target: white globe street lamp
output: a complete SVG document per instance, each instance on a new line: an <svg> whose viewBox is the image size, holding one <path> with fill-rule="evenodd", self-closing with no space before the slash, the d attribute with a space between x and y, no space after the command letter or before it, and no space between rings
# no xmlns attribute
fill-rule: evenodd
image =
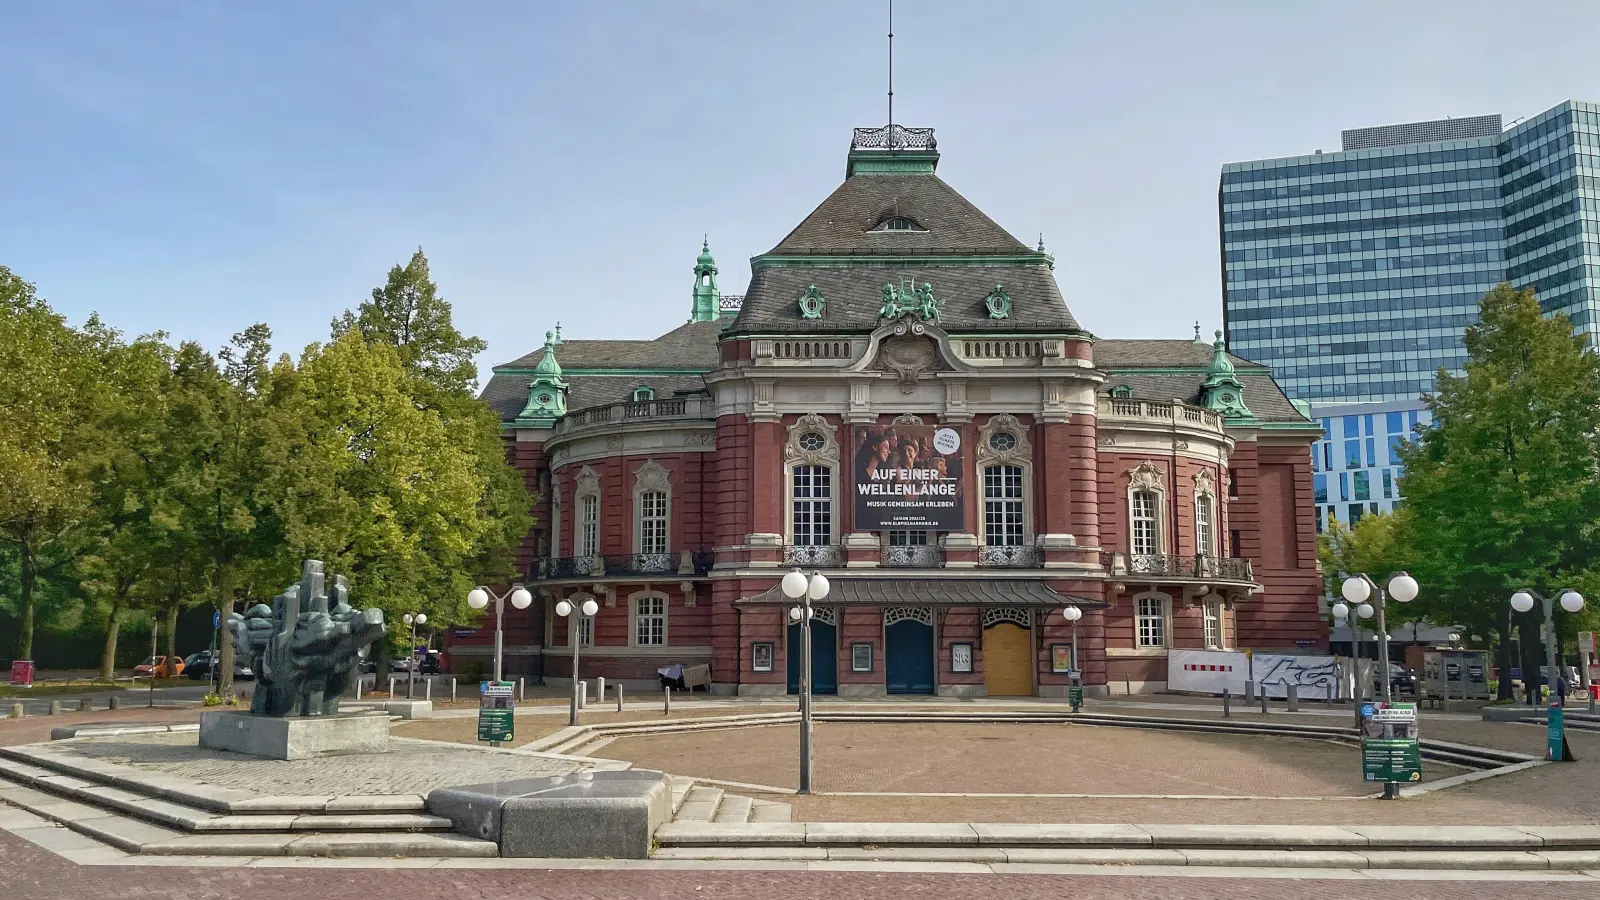
<svg viewBox="0 0 1600 900"><path fill-rule="evenodd" d="M569 713L569 724L573 726L580 724L578 699L580 685L579 668L582 640L582 625L585 619L592 620L600 608L594 599L588 598L577 606L567 599L559 600L555 607L555 612L564 619L577 613L578 617L569 620L568 627L573 653L572 684Z"/></svg>
<svg viewBox="0 0 1600 900"><path fill-rule="evenodd" d="M407 686L407 698L411 700L414 696L415 677L418 666L416 650L416 627L427 623L427 616L423 613L405 613L402 617L403 623L411 627L410 634L410 639L407 649L407 669L408 673Z"/></svg>
<svg viewBox="0 0 1600 900"><path fill-rule="evenodd" d="M1574 614L1580 612L1584 607L1585 603L1585 599L1581 594L1574 590L1569 589L1561 594L1559 601L1561 606L1564 611L1570 614Z"/></svg>
<svg viewBox="0 0 1600 900"><path fill-rule="evenodd" d="M1072 646L1071 683L1075 686L1081 685L1082 672L1079 661L1078 638L1078 624L1084 615L1082 609L1074 605L1068 605L1062 609L1063 619L1072 625ZM1079 707L1074 706L1074 713Z"/></svg>
<svg viewBox="0 0 1600 900"><path fill-rule="evenodd" d="M825 576L815 572L808 577L801 570L796 569L784 575L780 582L780 588L786 598L800 602L788 610L788 617L792 623L798 624L800 632L800 669L799 701L801 720L800 770L798 794L811 794L812 770L812 623L815 612L811 603L827 598L831 587Z"/></svg>
<svg viewBox="0 0 1600 900"><path fill-rule="evenodd" d="M1513 609L1520 613L1526 613L1532 610L1535 603L1533 595L1527 591L1517 591L1510 597L1510 603Z"/></svg>
<svg viewBox="0 0 1600 900"><path fill-rule="evenodd" d="M1554 623L1554 608L1556 604L1550 596L1542 595L1524 588L1513 593L1510 599L1510 605L1517 613L1529 613L1537 601L1542 603L1544 616L1544 631L1546 650L1546 662L1551 693L1555 703L1565 704L1558 687L1558 679L1562 677L1559 668L1558 638ZM1569 588L1561 590L1558 598L1560 607L1568 614L1580 612L1585 607L1585 599L1578 591ZM1552 739L1553 759L1559 760L1560 754L1555 752L1556 742ZM1525 674L1525 685L1529 680Z"/></svg>
<svg viewBox="0 0 1600 900"><path fill-rule="evenodd" d="M1363 602L1356 609L1357 616L1362 619L1372 618L1375 613L1375 609L1372 604Z"/></svg>
<svg viewBox="0 0 1600 900"><path fill-rule="evenodd" d="M1371 594L1371 585L1364 575L1345 579L1341 587L1341 593L1344 598L1351 603L1356 604L1364 603Z"/></svg>
<svg viewBox="0 0 1600 900"><path fill-rule="evenodd" d="M1419 592L1419 586L1416 580L1407 573L1401 572L1390 579L1388 586L1389 596L1402 603L1409 603L1417 597Z"/></svg>
<svg viewBox="0 0 1600 900"><path fill-rule="evenodd" d="M509 598L516 609L525 609L532 603L532 596L521 583L516 583L506 594L495 594L491 589L480 585L468 592L467 599L468 605L473 609L484 610L492 599L494 603L496 617L493 678L497 684L503 679L503 615L505 599Z"/></svg>

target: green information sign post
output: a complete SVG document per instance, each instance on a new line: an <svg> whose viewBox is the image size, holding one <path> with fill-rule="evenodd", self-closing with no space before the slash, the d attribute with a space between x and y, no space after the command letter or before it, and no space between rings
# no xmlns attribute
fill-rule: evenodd
<svg viewBox="0 0 1600 900"><path fill-rule="evenodd" d="M490 742L493 747L514 740L514 724L515 710L513 682L481 682L480 687L480 706L477 723L477 740Z"/></svg>
<svg viewBox="0 0 1600 900"><path fill-rule="evenodd" d="M1565 738L1564 725L1564 711L1558 702L1553 702L1547 710L1547 759L1551 761L1573 761L1570 748Z"/></svg>
<svg viewBox="0 0 1600 900"><path fill-rule="evenodd" d="M1397 799L1399 784L1420 782L1422 770L1418 735L1416 703L1377 702L1362 705L1361 757L1364 781L1384 783L1384 798Z"/></svg>

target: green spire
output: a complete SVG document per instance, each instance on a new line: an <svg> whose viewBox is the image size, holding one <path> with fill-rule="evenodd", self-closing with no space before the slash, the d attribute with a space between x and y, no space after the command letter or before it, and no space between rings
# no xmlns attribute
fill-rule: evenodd
<svg viewBox="0 0 1600 900"><path fill-rule="evenodd" d="M528 427L551 427L557 419L566 414L566 392L569 386L563 377L563 373L555 354L555 348L559 342L555 331L547 331L544 352L536 365L528 387L529 393L527 402L515 421L516 425Z"/></svg>
<svg viewBox="0 0 1600 900"><path fill-rule="evenodd" d="M1201 401L1206 408L1222 413L1225 419L1254 419L1254 415L1245 404L1243 398L1243 387L1227 354L1222 331L1215 331L1214 353L1201 389Z"/></svg>
<svg viewBox="0 0 1600 900"><path fill-rule="evenodd" d="M710 251L707 238L703 243L702 250L694 266L695 284L693 291L693 303L690 321L695 322L716 320L719 315L719 296L715 277L718 271Z"/></svg>

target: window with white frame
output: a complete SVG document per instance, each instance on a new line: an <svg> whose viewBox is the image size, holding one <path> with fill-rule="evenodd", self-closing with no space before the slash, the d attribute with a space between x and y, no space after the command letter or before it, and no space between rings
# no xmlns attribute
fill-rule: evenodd
<svg viewBox="0 0 1600 900"><path fill-rule="evenodd" d="M1196 534L1197 550L1200 555L1215 556L1214 529L1214 504L1210 494L1201 494L1196 497Z"/></svg>
<svg viewBox="0 0 1600 900"><path fill-rule="evenodd" d="M1137 645L1141 648L1158 648L1166 646L1166 602L1164 597L1153 595L1148 595L1138 598L1136 615Z"/></svg>
<svg viewBox="0 0 1600 900"><path fill-rule="evenodd" d="M656 646L665 644L667 600L660 596L642 596L635 599L635 644L639 646Z"/></svg>
<svg viewBox="0 0 1600 900"><path fill-rule="evenodd" d="M660 491L646 491L638 495L639 535L639 553L644 554L664 554L668 552L667 543L668 505L667 493Z"/></svg>
<svg viewBox="0 0 1600 900"><path fill-rule="evenodd" d="M1158 519L1159 497L1154 491L1142 490L1133 492L1131 500L1131 552L1136 555L1152 555L1159 552L1158 533Z"/></svg>
<svg viewBox="0 0 1600 900"><path fill-rule="evenodd" d="M990 546L1021 546L1024 542L1024 499L1022 466L1012 465L991 465L984 468L984 507L985 543ZM1003 434L1008 438L1015 440L1014 436Z"/></svg>
<svg viewBox="0 0 1600 900"><path fill-rule="evenodd" d="M580 497L579 504L578 528L576 555L580 557L597 556L599 547L598 535L599 519L599 496L592 494Z"/></svg>
<svg viewBox="0 0 1600 900"><path fill-rule="evenodd" d="M1203 607L1203 624L1205 645L1207 649L1224 649L1221 603L1213 601L1205 603Z"/></svg>
<svg viewBox="0 0 1600 900"><path fill-rule="evenodd" d="M927 531L890 530L888 534L888 546L925 546L929 543Z"/></svg>
<svg viewBox="0 0 1600 900"><path fill-rule="evenodd" d="M796 465L792 473L792 544L799 546L824 546L832 543L832 496L830 467L819 465Z"/></svg>

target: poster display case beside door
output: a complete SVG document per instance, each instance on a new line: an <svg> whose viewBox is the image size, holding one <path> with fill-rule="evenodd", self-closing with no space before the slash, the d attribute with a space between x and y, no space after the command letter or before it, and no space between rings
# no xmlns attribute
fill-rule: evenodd
<svg viewBox="0 0 1600 900"><path fill-rule="evenodd" d="M870 673L873 669L873 645L869 642L860 642L851 644L851 664L852 672L861 673Z"/></svg>
<svg viewBox="0 0 1600 900"><path fill-rule="evenodd" d="M973 644L969 642L958 642L950 644L950 671L955 674L969 674L974 671L973 650Z"/></svg>
<svg viewBox="0 0 1600 900"><path fill-rule="evenodd" d="M754 642L751 646L752 671L759 673L769 673L774 671L774 642Z"/></svg>
<svg viewBox="0 0 1600 900"><path fill-rule="evenodd" d="M1051 673L1067 675L1076 668L1072 652L1072 645L1064 643L1050 644Z"/></svg>

